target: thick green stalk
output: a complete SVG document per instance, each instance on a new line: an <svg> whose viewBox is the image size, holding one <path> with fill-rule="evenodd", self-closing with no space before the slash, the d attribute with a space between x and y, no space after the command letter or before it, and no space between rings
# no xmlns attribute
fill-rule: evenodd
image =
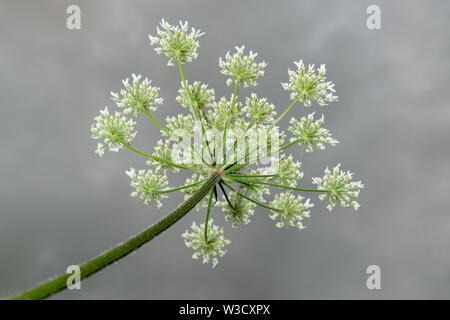
<svg viewBox="0 0 450 320"><path fill-rule="evenodd" d="M220 179L220 175L216 173L212 173L202 186L187 200L171 213L167 216L137 235L80 266L81 276L81 280L95 273L109 265L133 252L170 227L183 217L192 209L207 195ZM72 274L63 274L33 288L32 288L10 298L14 300L33 300L46 298L66 288L67 278Z"/></svg>

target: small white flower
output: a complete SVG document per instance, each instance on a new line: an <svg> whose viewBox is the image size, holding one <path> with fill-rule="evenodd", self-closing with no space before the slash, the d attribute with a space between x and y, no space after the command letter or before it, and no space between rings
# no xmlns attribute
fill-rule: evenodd
<svg viewBox="0 0 450 320"><path fill-rule="evenodd" d="M168 197L163 193L161 193L166 187L168 185L167 176L158 171L148 170L139 170L136 172L135 168L130 168L126 173L131 179L130 185L136 190L131 193L132 198L138 198L144 201L145 204L150 204L155 203L158 208L162 206L161 200Z"/></svg>
<svg viewBox="0 0 450 320"><path fill-rule="evenodd" d="M181 63L190 62L198 56L197 52L199 45L198 38L204 34L204 33L199 30L192 28L189 33L188 23L187 21L183 23L180 20L179 26L171 25L163 19L160 24L161 29L157 27L157 36L153 36L149 35L150 43L155 46L155 51L159 54L164 54L169 58L168 65L173 67L179 56Z"/></svg>
<svg viewBox="0 0 450 320"><path fill-rule="evenodd" d="M124 147L122 143L130 143L134 138L136 134L134 130L135 121L128 119L119 112L115 112L114 116L110 115L107 106L105 109L100 111L100 116L95 117L95 121L91 128L92 138L97 139L103 139L103 142L99 142L95 152L101 157L102 157L106 148L108 147L110 151L117 152Z"/></svg>
<svg viewBox="0 0 450 320"><path fill-rule="evenodd" d="M213 265L213 269L218 263L218 257L222 257L226 253L225 246L231 243L231 241L223 237L223 228L220 227L213 224L213 220L209 218L208 225L208 235L206 240L205 237L205 223L199 226L198 227L194 221L192 225L192 231L190 234L187 229L183 236L186 246L196 251L191 258L196 259L202 257L203 263L211 262Z"/></svg>
<svg viewBox="0 0 450 320"><path fill-rule="evenodd" d="M313 183L317 185L317 189L327 191L319 196L320 201L328 199L327 209L330 211L334 208L337 201L342 207L353 206L356 211L359 207L357 200L352 200L351 197L358 197L359 195L360 189L364 188L364 184L359 181L352 181L354 175L349 171L345 172L340 169L340 163L330 171L327 166L325 170L325 175L322 177L315 177L312 179Z"/></svg>
<svg viewBox="0 0 450 320"><path fill-rule="evenodd" d="M309 198L304 202L301 201L305 198L299 195L296 197L289 192L284 192L286 193L276 194L273 201L269 204L273 207L278 211L272 210L273 214L269 217L273 220L279 220L276 224L277 228L282 228L288 225L292 226L296 226L300 229L305 229L301 221L305 218L310 218L310 212L309 208L315 206L311 203Z"/></svg>
<svg viewBox="0 0 450 320"><path fill-rule="evenodd" d="M246 225L250 222L250 218L254 213L253 209L256 205L233 192L228 196L232 207L230 205L227 201L218 202L218 204L222 209L225 214L226 214L225 219L227 221L231 220L233 228L237 228L239 223Z"/></svg>
<svg viewBox="0 0 450 320"><path fill-rule="evenodd" d="M177 148L173 148L170 140L162 141L164 140L159 140L155 149L153 155L166 161L174 163L178 163L180 158L180 154L181 150ZM155 167L159 170L164 170L164 172L170 170L174 172L179 172L179 168L173 166L165 162L158 161L154 160L149 160L145 163L149 166Z"/></svg>
<svg viewBox="0 0 450 320"><path fill-rule="evenodd" d="M290 99L293 100L299 99L305 106L310 106L312 100L323 106L329 103L338 99L338 97L332 94L335 92L334 85L331 81L325 82L326 66L323 64L316 70L313 65L308 65L307 70L302 60L295 62L297 69L296 71L288 70L289 78L289 82L281 84L284 90L291 91Z"/></svg>
<svg viewBox="0 0 450 320"><path fill-rule="evenodd" d="M133 74L132 75L133 82L131 86L128 78L122 81L125 88L120 91L120 97L118 93L111 92L112 99L116 102L117 106L124 109L124 114L130 114L132 111L137 118L143 111L156 111L158 105L163 104L163 99L158 97L158 93L160 88L151 86L151 81L146 78L140 83L142 76Z"/></svg>
<svg viewBox="0 0 450 320"><path fill-rule="evenodd" d="M258 123L270 123L274 121L273 117L276 115L276 112L274 111L275 107L273 104L269 104L266 98L259 99L255 93L252 93L251 96L246 98L246 105L243 110L246 112L246 116L250 119L254 120Z"/></svg>
<svg viewBox="0 0 450 320"><path fill-rule="evenodd" d="M291 142L299 140L298 142L300 146L304 146L307 152L312 152L316 148L321 149L325 149L325 143L335 146L339 142L335 139L331 137L331 135L327 129L321 127L324 122L324 115L319 119L314 122L314 113L310 113L307 118L303 116L299 121L293 118L289 121L291 125L288 130L296 136L291 138Z"/></svg>
<svg viewBox="0 0 450 320"><path fill-rule="evenodd" d="M202 84L196 80L193 84L188 85L188 93L190 94L191 104L189 101L189 96L186 95L186 91L182 82L182 88L178 90L179 95L176 97L176 101L185 108L190 108L192 102L193 107L197 105L200 109L211 106L214 101L215 97L214 89L209 89L207 84Z"/></svg>
<svg viewBox="0 0 450 320"><path fill-rule="evenodd" d="M272 158L271 165L264 170L264 174L270 175L274 175L273 179L277 184L293 187L297 186L297 181L303 177L303 173L299 170L301 166L301 162L294 162L291 154L288 158L283 154L278 158Z"/></svg>
<svg viewBox="0 0 450 320"><path fill-rule="evenodd" d="M238 80L243 87L255 86L258 84L256 80L259 77L264 75L264 70L267 65L264 61L259 63L254 62L254 60L258 54L251 51L250 50L249 55L244 55L245 46L240 47L235 47L236 51L232 56L228 51L224 61L221 57L219 61L220 72L229 78L227 80L227 85L231 85L234 81L235 84Z"/></svg>

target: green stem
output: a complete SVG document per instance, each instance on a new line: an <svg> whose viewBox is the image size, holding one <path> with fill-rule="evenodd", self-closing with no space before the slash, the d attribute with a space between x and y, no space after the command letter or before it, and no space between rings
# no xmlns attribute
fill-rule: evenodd
<svg viewBox="0 0 450 320"><path fill-rule="evenodd" d="M271 152L267 154L262 157L259 157L255 160L257 161L261 161L259 160L265 159L276 153L280 152L284 150L301 141L302 139L303 138L299 138L281 147L277 150L273 152ZM236 171L248 165L246 162L245 164L239 165L240 166L230 168L224 171L226 173L230 171ZM237 161L239 162L244 160L246 156L243 157Z"/></svg>
<svg viewBox="0 0 450 320"><path fill-rule="evenodd" d="M208 224L210 213L214 191L215 190L211 189L208 203L207 212L205 220L205 229L204 233L205 241L208 241Z"/></svg>
<svg viewBox="0 0 450 320"><path fill-rule="evenodd" d="M285 115L297 104L301 97L300 94L287 109L271 124L268 129L267 132L271 132L270 131Z"/></svg>
<svg viewBox="0 0 450 320"><path fill-rule="evenodd" d="M220 180L220 175L214 172L199 189L187 200L171 213L167 216L137 235L80 266L81 275L81 279L86 278L136 250L170 227L183 217L201 201ZM66 288L67 286L67 280L70 274L63 274L35 287L9 298L15 300L33 300L46 298Z"/></svg>
<svg viewBox="0 0 450 320"><path fill-rule="evenodd" d="M179 69L185 93L187 96L189 101L191 113L193 114L194 120L200 123L202 131L202 144L204 145L206 140L206 143L210 157L213 158L213 157L205 131L201 117L201 113L200 113L198 105L194 105L192 101L192 97L191 97L187 83L179 54L177 57Z"/></svg>
<svg viewBox="0 0 450 320"><path fill-rule="evenodd" d="M226 175L226 177L241 178L270 178L278 176L276 174L258 175L257 174L255 175L237 174L231 174L233 173Z"/></svg>
<svg viewBox="0 0 450 320"><path fill-rule="evenodd" d="M202 170L187 166L180 164L174 163L165 159L155 156L144 153L133 147L129 144L118 138L118 139L124 146L133 151L143 156L154 160L158 162L162 162L175 167L203 174L206 174L206 172Z"/></svg>
<svg viewBox="0 0 450 320"><path fill-rule="evenodd" d="M256 121L255 117L254 119L251 120L251 121L247 126L244 132L240 138L234 142L234 144L232 150L225 155L225 162L224 166L228 164L227 161L228 156L233 154L233 153L236 149L238 145L239 142L240 144L243 138L244 140L247 132L253 125ZM244 158L245 160L245 157Z"/></svg>
<svg viewBox="0 0 450 320"><path fill-rule="evenodd" d="M277 211L279 212L282 210L268 206L263 203L248 196L240 192L235 189L229 184L226 181L222 180L222 183L232 191L239 195L240 196L262 207L273 211Z"/></svg>
<svg viewBox="0 0 450 320"><path fill-rule="evenodd" d="M231 107L230 109L232 110L235 104L236 98L237 100L237 96L238 88L240 83L240 79L238 77L238 80L236 82L233 98L232 102Z"/></svg>
<svg viewBox="0 0 450 320"><path fill-rule="evenodd" d="M169 193L186 189L193 187L202 183L206 180L204 179L197 182L187 185L172 189L163 190L156 192L159 193L163 194L165 193Z"/></svg>
<svg viewBox="0 0 450 320"><path fill-rule="evenodd" d="M229 176L227 176L227 178L237 182L241 182L251 184L258 184L270 186L275 187L297 191L308 192L312 192L325 193L329 192L328 190L324 190L310 189L291 187L289 186L276 184L263 181L247 179L242 179Z"/></svg>
<svg viewBox="0 0 450 320"><path fill-rule="evenodd" d="M160 129L162 131L167 135L169 135L169 133L163 126L159 124L149 112L143 107L140 108L147 114L147 115Z"/></svg>
<svg viewBox="0 0 450 320"><path fill-rule="evenodd" d="M300 94L285 111L270 125L266 132L267 132L267 135L271 130L287 113L297 104L301 97ZM286 146L279 149L277 152L281 151L291 146L297 142L298 142L302 139L295 140L297 141L292 142ZM239 162L245 159L248 154L246 152L246 155L241 159L237 161ZM265 158L269 157L271 154L276 153L274 152L269 154L264 157ZM258 158L257 161L261 160L261 158ZM242 166L241 167L241 168L245 166L246 164Z"/></svg>

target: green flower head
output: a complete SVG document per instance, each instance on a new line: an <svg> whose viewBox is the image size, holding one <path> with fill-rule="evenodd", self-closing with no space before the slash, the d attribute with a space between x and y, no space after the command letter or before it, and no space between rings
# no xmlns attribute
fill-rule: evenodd
<svg viewBox="0 0 450 320"><path fill-rule="evenodd" d="M218 257L224 256L226 252L225 246L231 243L231 241L223 237L223 228L220 227L213 224L213 220L211 218L208 222L208 228L209 232L207 238L205 238L204 228L205 230L205 224L198 226L193 222L190 233L187 231L182 235L185 240L186 246L195 250L195 252L192 257L195 259L202 257L204 263L212 262L213 268L218 264Z"/></svg>
<svg viewBox="0 0 450 320"><path fill-rule="evenodd" d="M140 81L143 76L132 74L132 84L130 85L128 78L122 81L125 88L120 91L120 95L111 91L112 99L115 101L118 107L123 109L124 114L134 113L136 117L140 116L143 112L156 111L158 105L163 104L163 99L158 97L158 93L160 88L151 86L151 81L146 78L141 82Z"/></svg>
<svg viewBox="0 0 450 320"><path fill-rule="evenodd" d="M313 100L321 106L327 105L330 102L337 100L339 97L332 95L335 92L334 85L331 81L326 82L326 68L324 64L321 65L317 71L314 67L314 65L309 65L307 69L302 60L293 63L297 66L297 70L288 70L289 76L289 83L282 83L283 90L291 91L291 100L297 100L301 102L306 106L310 106Z"/></svg>
<svg viewBox="0 0 450 320"><path fill-rule="evenodd" d="M240 47L235 47L236 51L232 56L228 51L225 57L225 60L219 59L220 72L229 78L227 80L227 85L231 85L233 83L238 83L244 87L255 86L258 84L256 79L264 75L264 70L267 65L264 61L259 63L254 62L254 61L258 54L251 51L250 50L249 55L244 55L245 45Z"/></svg>
<svg viewBox="0 0 450 320"><path fill-rule="evenodd" d="M331 172L327 167L325 170L325 175L322 177L317 177L313 178L313 184L316 184L318 190L327 190L328 192L320 195L318 199L323 200L329 199L328 200L327 210L331 211L335 206L338 202L342 207L353 206L356 211L359 207L359 203L355 200L350 198L358 198L360 191L365 186L359 181L352 181L354 175L349 171L345 172L340 169L340 164L336 165Z"/></svg>
<svg viewBox="0 0 450 320"><path fill-rule="evenodd" d="M162 192L168 184L166 175L158 171L148 170L139 170L136 172L135 168L130 168L126 173L131 179L130 185L136 190L131 193L131 197L138 198L143 200L145 204L150 204L155 203L158 208L162 206L161 200L168 197Z"/></svg>
<svg viewBox="0 0 450 320"><path fill-rule="evenodd" d="M309 199L303 202L303 197L299 195L296 197L289 192L284 192L286 193L276 194L274 200L269 204L277 210L272 209L273 213L270 218L277 221L276 226L282 228L285 226L296 226L300 229L304 228L302 221L305 218L310 218L309 212L310 214L309 208L313 207L313 204L309 202Z"/></svg>
<svg viewBox="0 0 450 320"><path fill-rule="evenodd" d="M174 66L176 61L180 58L180 63L190 62L198 57L198 52L197 52L199 45L198 38L204 34L204 33L193 28L189 32L188 23L187 21L183 23L180 21L178 26L171 25L163 19L160 24L161 29L157 27L157 36L153 36L149 35L150 43L155 46L155 51L159 54L164 54L169 58L168 65L170 66Z"/></svg>
<svg viewBox="0 0 450 320"><path fill-rule="evenodd" d="M105 109L100 111L100 116L95 117L95 121L91 128L92 138L97 139L101 139L104 141L99 143L95 152L101 157L102 157L106 148L108 147L110 151L117 152L124 147L123 143L130 143L136 135L136 131L134 131L135 121L126 118L119 112L115 112L114 116L110 115L107 106Z"/></svg>
<svg viewBox="0 0 450 320"><path fill-rule="evenodd" d="M299 146L305 147L307 152L312 152L316 148L321 149L325 149L325 144L329 144L334 146L339 142L335 139L331 137L331 135L327 129L321 127L324 122L324 116L315 121L314 120L314 113L310 113L307 117L302 117L299 121L294 118L291 119L290 123L291 125L288 130L295 136L291 138L291 142L298 142Z"/></svg>

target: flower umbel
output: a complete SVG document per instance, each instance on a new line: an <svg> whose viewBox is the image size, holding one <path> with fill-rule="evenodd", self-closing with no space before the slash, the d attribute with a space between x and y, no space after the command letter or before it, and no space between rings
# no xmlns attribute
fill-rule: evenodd
<svg viewBox="0 0 450 320"><path fill-rule="evenodd" d="M131 193L132 197L142 199L146 205L154 203L159 207L163 206L162 205L161 200L168 197L162 192L168 184L167 177L159 171L147 170L139 170L136 172L135 168L130 168L126 173L131 179L130 185L136 190Z"/></svg>
<svg viewBox="0 0 450 320"><path fill-rule="evenodd" d="M299 170L301 166L301 162L294 161L292 155L286 157L284 154L279 157L279 159L275 158L272 159L272 163L270 167L266 168L265 173L266 174L274 175L274 179L278 184L294 187L297 185L297 181L303 177L303 173Z"/></svg>
<svg viewBox="0 0 450 320"><path fill-rule="evenodd" d="M160 200L169 193L183 191L189 198L165 217L136 235L83 264L83 279L95 273L136 250L172 226L196 206L201 206L208 197L205 223L199 226L193 223L191 232L186 231L183 235L186 245L194 250L193 258L197 259L201 257L204 263L211 262L214 268L230 241L224 238L222 228L215 226L209 217L220 191L227 203L223 205L227 220L233 220L234 227L240 222L247 224L255 204L274 213L269 217L277 221L276 226L280 228L289 225L303 229L302 219L309 217L309 209L312 205L300 195L294 196L294 192L317 192L321 200L328 200L328 209L332 209L337 202L344 206L352 205L356 209L359 205L352 197L357 197L363 185L360 181L354 182L350 170L346 173L335 167L332 172L327 167L324 178L313 178L313 182L318 185L317 190L296 186L303 173L299 171L300 163L284 155L267 170L263 166L286 149L297 144L295 140L283 146L285 135L277 125L299 101L309 106L313 100L322 105L335 100L333 84L325 81L325 67L321 65L317 74L312 65L306 70L301 61L297 63L298 71L289 71L290 82L283 85L294 100L276 119L272 121L273 106L253 95L248 101L246 111L250 119L243 117L242 101L238 101L239 86L256 85L256 79L263 74L266 63L254 63L255 53L244 57L242 47L231 57L228 53L225 61L220 60L221 71L229 77L227 84L236 83L231 101L225 100L215 105L211 90L198 84L189 89L182 64L197 57L198 38L202 33L193 29L189 34L187 22L174 27L162 20L157 37L149 37L156 51L169 57L169 66L177 61L185 95L180 94L182 104L192 106L184 109L192 117L180 115L167 121L167 129L147 111L155 109L156 94L147 80L140 84L138 77L134 77L135 82L121 98L113 93L113 97L126 112L139 115L141 109L168 139L164 142L159 141L153 155L140 151L129 143L135 137L134 122L117 113L113 116L104 108L91 129L93 139L103 139L96 151L101 157L108 146L111 151L117 151L124 147L144 157L156 170L140 170L130 169L127 173L135 190L131 195L148 203L161 204ZM298 137L308 149L321 148L320 143L334 143L328 133L321 128L322 119L313 123L312 116L298 122L292 121L292 133ZM62 274L10 298L15 299L40 299L45 298L67 287L67 274ZM193 175L184 185L168 189L166 173L170 169L190 171ZM262 196L275 188L288 191L277 195L272 202L267 203ZM168 152L181 142L187 149L180 158ZM194 144L187 134L191 121L195 121ZM207 113L201 109L208 104L217 107ZM176 137L175 131L183 133L184 137ZM242 151L237 158L235 151ZM225 120L221 125L218 120ZM237 145L243 143L243 148Z"/></svg>
<svg viewBox="0 0 450 320"><path fill-rule="evenodd" d="M309 202L309 198L305 202L301 201L305 198L299 195L296 197L289 192L284 192L286 193L276 194L273 201L269 204L277 210L272 210L273 214L269 217L273 220L279 220L276 224L277 228L282 228L288 225L292 226L296 226L300 229L304 228L302 221L305 218L310 218L310 213L309 208L313 207L313 204Z"/></svg>
<svg viewBox="0 0 450 320"><path fill-rule="evenodd" d="M205 227L205 223L199 226L198 227L194 221L191 228L193 230L189 234L188 230L182 235L185 240L186 246L196 251L192 257L195 259L202 257L204 263L212 262L214 268L218 263L218 257L222 257L226 253L225 246L231 243L231 241L223 237L223 228L220 227L213 224L213 220L211 218L208 222L208 235L206 239L204 231Z"/></svg>
<svg viewBox="0 0 450 320"><path fill-rule="evenodd" d="M122 143L130 143L134 138L136 134L134 130L135 121L126 118L119 112L115 112L114 116L110 115L107 106L105 109L100 111L100 116L95 117L95 121L91 128L92 138L97 139L103 139L103 142L99 142L95 152L101 157L102 157L106 148L108 147L110 151L117 152L124 147Z"/></svg>
<svg viewBox="0 0 450 320"><path fill-rule="evenodd" d="M193 257L217 265L219 257L225 255L225 246L231 242L224 238L222 228L213 224L210 216L216 204L222 208L226 221L230 221L234 228L252 221L256 205L268 210L277 227L294 226L303 230L303 219L307 218L313 205L308 199L297 193L318 193L320 200L328 200L327 207L331 211L336 205L360 207L355 200L364 184L352 180L353 173L341 171L338 164L331 172L327 167L324 177L312 179L318 189L309 189L298 185L303 177L300 162L286 151L293 146L300 146L308 152L338 143L324 126L324 116L314 119L314 112L297 119L292 117L288 132L283 131L280 121L300 102L309 107L313 101L322 106L336 100L334 84L326 79L326 69L324 64L317 69L312 65L305 66L302 61L295 62L297 69L288 71L290 80L282 85L294 101L277 115L277 107L255 93L245 96L242 87L256 86L259 78L264 75L267 63L256 61L257 53L251 51L244 53L245 46L237 47L234 53L227 52L225 58L219 58L219 71L226 76L228 86L235 84L231 95L216 98L214 89L199 81L189 81L183 68L184 64L198 57L199 38L204 33L189 27L187 22L172 25L162 20L155 36L150 36L150 41L157 53L168 57L168 65L178 65L181 84L176 100L182 107L182 113L166 117L165 123L160 123L161 115L156 114L157 108L164 100L158 96L159 88L151 86L151 81L133 73L131 80L123 80L124 88L118 93L111 93L112 98L123 112L138 117L144 112L159 129L163 139L158 139L153 152L147 153L130 144L136 134L134 121L117 112L111 115L106 108L96 117L91 129L93 138L101 140L96 151L101 157L105 150L117 151L124 147L144 157L149 170L128 169L127 174L131 179L131 185L134 189L131 196L160 207L169 193L182 191L186 201L166 218L155 224L159 228L166 229L194 207L203 214L204 223L200 225L193 223L191 232L187 231L183 234L186 245L196 250ZM168 174L181 174L182 170L190 172L190 176L179 186L168 188ZM264 199L275 189L284 191L276 193L272 201ZM285 144L288 133L291 139Z"/></svg>
<svg viewBox="0 0 450 320"><path fill-rule="evenodd" d="M249 119L254 120L259 123L269 123L273 122L273 118L276 114L274 105L268 103L266 98L259 99L256 94L252 93L251 96L246 98L246 104L244 108L246 115Z"/></svg>
<svg viewBox="0 0 450 320"><path fill-rule="evenodd" d="M163 170L164 172L168 171L179 172L179 168L173 166L168 163L175 163L179 162L179 159L181 150L177 148L172 146L170 140L165 140L163 143L163 140L159 140L155 149L153 155L161 159L166 160L166 162L152 160L148 160L146 164L149 166L152 166L158 168L158 170Z"/></svg>
<svg viewBox="0 0 450 320"><path fill-rule="evenodd" d="M209 89L207 84L202 84L196 80L193 84L189 85L187 90L190 96L187 95L182 83L182 88L180 88L178 92L180 94L175 98L179 104L185 108L189 108L191 105L195 108L197 105L200 109L211 106L215 99L214 89Z"/></svg>
<svg viewBox="0 0 450 320"><path fill-rule="evenodd" d="M164 135L170 137L171 140L177 141L184 138L192 135L194 129L192 116L190 114L185 116L183 114L179 114L176 116L166 118L166 132L161 133Z"/></svg>
<svg viewBox="0 0 450 320"><path fill-rule="evenodd" d="M155 51L159 54L164 54L169 58L168 65L173 67L179 56L181 63L190 62L198 57L198 51L199 43L197 39L205 33L193 28L192 27L189 33L188 23L187 21L183 23L180 21L178 26L171 25L163 19L160 24L161 29L157 27L157 36L153 36L149 35L150 43L155 46Z"/></svg>
<svg viewBox="0 0 450 320"><path fill-rule="evenodd" d="M318 199L323 200L328 199L327 209L330 211L335 207L337 201L342 207L353 206L356 211L360 206L356 200L352 200L351 197L358 198L360 190L365 186L359 181L352 181L354 175L349 171L345 172L340 169L340 163L331 171L327 167L325 170L325 175L322 177L313 177L313 184L316 184L318 190L325 190L329 192L320 195Z"/></svg>
<svg viewBox="0 0 450 320"><path fill-rule="evenodd" d="M291 125L288 130L296 136L291 138L291 142L296 141L301 146L305 147L307 152L312 152L316 148L321 149L325 149L325 144L329 144L335 146L338 142L337 140L331 137L331 135L327 129L321 127L324 122L324 116L315 121L314 120L314 112L305 117L302 117L299 121L293 118L289 121Z"/></svg>
<svg viewBox="0 0 450 320"><path fill-rule="evenodd" d="M240 222L245 225L250 222L250 218L254 213L253 209L256 205L240 196L235 193L231 193L229 197L230 204L226 201L219 202L218 204L222 209L225 214L225 220L227 221L231 220L233 228L237 228Z"/></svg>
<svg viewBox="0 0 450 320"><path fill-rule="evenodd" d="M310 64L307 69L302 60L293 63L297 66L297 70L288 70L289 78L289 83L281 83L284 90L291 91L290 99L301 101L306 106L310 106L313 100L321 106L327 105L330 102L337 100L339 97L332 95L335 92L334 85L331 81L326 82L326 68L323 63L317 70Z"/></svg>
<svg viewBox="0 0 450 320"><path fill-rule="evenodd" d="M251 51L250 50L249 55L244 55L245 45L240 47L235 47L236 51L232 56L228 51L224 61L221 57L219 61L220 72L229 78L227 80L227 86L237 82L244 87L255 86L258 84L256 80L259 77L264 75L264 70L267 65L264 61L259 63L253 62L257 55L258 54Z"/></svg>
<svg viewBox="0 0 450 320"><path fill-rule="evenodd" d="M157 96L160 88L151 86L151 81L146 78L141 82L140 81L143 76L132 74L133 83L130 85L128 78L122 81L125 88L120 91L120 97L118 93L111 92L112 99L116 102L117 106L124 109L124 114L129 114L133 112L136 117L140 116L142 112L156 111L158 105L163 104L163 99Z"/></svg>
<svg viewBox="0 0 450 320"><path fill-rule="evenodd" d="M242 105L240 102L234 104L229 100L222 96L218 102L214 102L212 106L212 112L209 112L209 118L213 120L212 125L217 129L223 129L227 121L232 124L235 124L236 121L239 121L244 112Z"/></svg>

